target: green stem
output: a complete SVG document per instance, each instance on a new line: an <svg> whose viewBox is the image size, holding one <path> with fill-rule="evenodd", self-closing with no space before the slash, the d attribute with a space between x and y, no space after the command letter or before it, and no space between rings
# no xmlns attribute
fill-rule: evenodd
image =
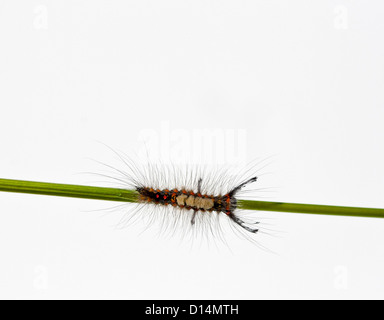
<svg viewBox="0 0 384 320"><path fill-rule="evenodd" d="M273 211L278 212L301 213L311 214L332 215L340 216L361 217L384 218L384 209L373 208L351 207L340 206L322 205L304 204L292 203L274 202L260 201L238 200L238 208L246 210Z"/></svg>
<svg viewBox="0 0 384 320"><path fill-rule="evenodd" d="M138 193L134 190L74 185L26 181L18 180L0 179L0 191L22 193L79 198L126 202L137 202L138 198ZM238 200L238 208L246 210L273 211L279 212L300 213L344 216L361 217L365 217L384 218L384 209L335 206L290 203L259 201L243 200Z"/></svg>
<svg viewBox="0 0 384 320"><path fill-rule="evenodd" d="M132 190L98 187L97 187L63 184L36 182L16 180L0 179L0 191L35 194L68 197L104 200L126 202L137 202L137 192Z"/></svg>

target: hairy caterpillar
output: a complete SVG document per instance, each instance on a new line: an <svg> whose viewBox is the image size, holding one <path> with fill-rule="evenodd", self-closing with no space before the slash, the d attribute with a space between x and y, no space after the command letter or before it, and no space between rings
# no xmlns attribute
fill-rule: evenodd
<svg viewBox="0 0 384 320"><path fill-rule="evenodd" d="M193 210L191 224L194 225L196 215L199 211L201 212L218 213L216 214L224 213L237 224L246 230L252 233L257 233L259 229L251 228L245 224L246 223L236 216L235 211L237 207L237 200L235 196L240 190L248 184L256 181L258 177L254 177L237 186L224 195L212 195L202 194L201 188L202 178L199 178L197 187L197 191L183 189L181 190L176 189L170 190L166 189L164 190L156 189L156 190L151 187L140 186L136 186L136 190L140 195L140 202L145 203L152 203L165 206L171 205L180 209Z"/></svg>
<svg viewBox="0 0 384 320"><path fill-rule="evenodd" d="M163 164L159 162L153 163L149 161L135 161L119 152L111 149L124 165L123 169L97 161L108 168L108 174L98 174L105 177L112 178L115 186L118 182L119 187L136 190L137 197L136 202L136 207L128 209L122 220L123 225L133 222L143 218L148 226L160 221L160 229L169 231L173 234L178 230L184 231L188 230L195 234L200 232L204 237L204 232L208 232L218 236L223 239L223 222L227 221L230 227L252 241L256 241L250 235L259 233L260 229L259 221L255 221L254 216L238 208L238 197L244 198L248 192L261 189L246 190L248 186L254 186L260 175L255 174L265 166L265 160L250 164L239 173L235 167L220 167L205 165L198 166L190 165L179 166L170 164ZM113 170L112 175L109 169Z"/></svg>

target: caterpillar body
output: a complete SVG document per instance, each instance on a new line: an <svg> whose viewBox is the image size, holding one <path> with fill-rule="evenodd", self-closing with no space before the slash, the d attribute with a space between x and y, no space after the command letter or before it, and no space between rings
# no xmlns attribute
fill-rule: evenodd
<svg viewBox="0 0 384 320"><path fill-rule="evenodd" d="M113 185L136 191L136 205L130 206L121 219L119 224L123 227L140 221L144 222L145 229L155 224L159 227L159 231L174 234L181 233L183 239L188 232L191 236L206 239L212 235L219 238L225 242L227 226L236 233L256 244L261 246L251 235L264 232L265 228L261 231L259 217L255 218L254 213L239 208L239 199L247 198L248 192L261 191L266 188L245 188L257 182L260 176L259 172L266 166L265 159L254 161L238 170L236 166L227 166L183 164L179 165L169 163L151 162L149 156L145 158L139 157L136 161L110 148L118 158L120 164L112 165L96 161L108 169L106 174L97 174L112 179ZM121 162L125 165L122 169Z"/></svg>
<svg viewBox="0 0 384 320"><path fill-rule="evenodd" d="M253 233L257 233L258 229L251 228L245 225L244 221L235 215L235 211L237 207L237 200L235 194L248 184L256 181L258 177L254 177L237 186L225 195L212 195L202 194L201 187L202 181L201 177L198 181L197 193L191 190L181 189L183 190L174 189L170 190L166 189L162 190L149 187L136 187L137 192L140 194L139 200L143 203L153 203L157 205L171 206L193 211L191 222L192 226L194 224L196 215L199 211L212 213L216 212L217 214L224 213L236 223L246 230Z"/></svg>

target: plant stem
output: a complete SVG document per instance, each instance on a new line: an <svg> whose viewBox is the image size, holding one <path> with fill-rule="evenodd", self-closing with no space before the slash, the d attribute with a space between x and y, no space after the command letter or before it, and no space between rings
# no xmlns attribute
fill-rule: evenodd
<svg viewBox="0 0 384 320"><path fill-rule="evenodd" d="M380 218L384 218L384 209L373 208L351 207L342 206L322 205L292 203L258 201L242 200L238 200L238 208L246 210L273 211L277 212L300 213L310 214L333 215L339 216L360 217Z"/></svg>
<svg viewBox="0 0 384 320"><path fill-rule="evenodd" d="M103 200L127 202L137 202L137 192L133 190L111 188L84 186L77 185L61 184L40 182L36 182L16 180L0 179L0 191L35 194L55 196L81 198Z"/></svg>
<svg viewBox="0 0 384 320"><path fill-rule="evenodd" d="M0 179L0 191L22 193L56 196L103 200L125 202L138 202L138 194L135 190L74 185L26 181L18 180ZM344 216L359 217L365 217L384 218L384 209L352 207L321 205L290 203L260 201L242 200L238 200L238 208L245 210L273 211L280 212L315 214Z"/></svg>

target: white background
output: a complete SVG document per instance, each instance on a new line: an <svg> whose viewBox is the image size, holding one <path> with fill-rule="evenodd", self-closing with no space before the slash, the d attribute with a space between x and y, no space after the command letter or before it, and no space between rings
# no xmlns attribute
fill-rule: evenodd
<svg viewBox="0 0 384 320"><path fill-rule="evenodd" d="M275 187L266 199L278 201L374 207L384 207L384 155L383 150L384 88L383 3L378 1L103 1L10 1L0 0L0 177L6 178L90 185L95 178L79 172L99 172L100 168L90 158L109 163L114 157L99 141L130 154L139 150L141 134L150 132L159 138L159 148L168 152L175 144L164 131L179 136L178 147L198 153L187 138L192 139L202 130L216 129L224 134L245 135L239 144L246 146L244 157L249 160L274 156L267 175L258 182L260 187ZM384 298L384 220L274 213L254 213L265 218L274 230L270 236L260 236L260 242L276 253L272 254L230 234L231 249L206 247L190 249L176 238L157 238L150 230L140 235L141 227L116 228L121 215L129 214L129 207L110 213L95 211L112 205L101 201L0 193L0 298L232 299L297 298Z"/></svg>

